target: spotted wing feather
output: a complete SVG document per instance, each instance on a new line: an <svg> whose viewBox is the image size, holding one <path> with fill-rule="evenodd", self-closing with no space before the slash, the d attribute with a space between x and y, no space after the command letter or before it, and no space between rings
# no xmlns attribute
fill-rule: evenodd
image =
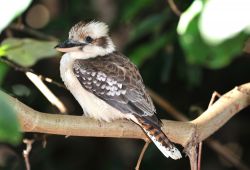
<svg viewBox="0 0 250 170"><path fill-rule="evenodd" d="M114 53L106 56L101 56L94 59L76 60L73 65L73 71L75 75L81 84L83 88L84 88L124 114L133 114L137 124L140 125L146 134L155 144L159 149L166 157L170 157L174 159L177 159L181 158L181 154L162 131L161 128L161 124L159 120L155 115L155 108L150 97L147 93L144 86L143 81L135 65L130 62L126 57L118 53Z"/></svg>
<svg viewBox="0 0 250 170"><path fill-rule="evenodd" d="M155 108L153 104L151 99L147 93L144 86L143 81L135 65L130 62L126 57L119 53L115 52L106 56L101 56L96 58L92 58L83 60L79 59L74 61L73 68L74 73L81 84L84 88L92 93L109 104L123 113L131 113L140 116L144 116L152 122L158 124L159 122L155 115Z"/></svg>

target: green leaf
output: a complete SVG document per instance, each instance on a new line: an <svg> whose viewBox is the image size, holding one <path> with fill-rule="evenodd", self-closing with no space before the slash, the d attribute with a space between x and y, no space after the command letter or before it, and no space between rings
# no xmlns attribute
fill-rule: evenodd
<svg viewBox="0 0 250 170"><path fill-rule="evenodd" d="M188 26L185 31L180 37L180 42L184 51L186 54L186 58L189 63L194 64L204 64L205 66L206 60L207 55L208 57L209 52L209 48L202 40L198 29L197 24L199 17L200 16L196 16L193 20L191 20Z"/></svg>
<svg viewBox="0 0 250 170"><path fill-rule="evenodd" d="M245 44L245 42L248 36L244 33L242 33L237 36L233 38L227 40L220 44L216 46L210 46L211 50L211 53L209 59L208 57L207 65L211 68L215 68L213 69L220 68L226 66L231 63L232 60L242 53L242 50Z"/></svg>
<svg viewBox="0 0 250 170"><path fill-rule="evenodd" d="M241 53L246 39L247 38L247 34L243 32L240 33L236 36L231 38L227 37L227 39L215 45L208 43L203 38L201 35L200 30L199 24L202 11L202 0L196 0L191 6L188 11L185 12L183 17L181 17L177 30L180 35L179 40L180 38L180 43L185 53L186 58L189 63L199 65L205 66L214 69L216 69L224 67L231 63L234 58ZM196 8L195 12L188 13L191 8L192 10L194 3L198 3ZM188 19L185 20L185 15L189 15Z"/></svg>
<svg viewBox="0 0 250 170"><path fill-rule="evenodd" d="M177 32L181 35L185 34L190 23L197 15L199 15L202 10L204 3L202 0L195 0L185 12L183 12L180 18L177 28Z"/></svg>
<svg viewBox="0 0 250 170"><path fill-rule="evenodd" d="M33 0L3 0L5 1L1 1L1 5L2 9L0 11L0 34L4 28L9 25L10 22L26 10L32 1Z"/></svg>
<svg viewBox="0 0 250 170"><path fill-rule="evenodd" d="M17 118L16 113L12 106L6 97L3 92L0 91L0 131L0 141L4 142L8 142L12 144L17 144L20 142L21 138L20 128L19 123Z"/></svg>
<svg viewBox="0 0 250 170"><path fill-rule="evenodd" d="M59 53L54 49L54 46L58 43L54 41L37 41L39 40L24 38L26 39L10 38L5 40L4 40L2 44L2 48L4 45L5 49L5 55L11 60L25 67L31 66L35 64L38 60L49 57L53 57Z"/></svg>
<svg viewBox="0 0 250 170"><path fill-rule="evenodd" d="M170 32L164 34L160 37L158 37L152 41L145 43L138 47L129 55L133 63L134 63L138 66L142 65L144 61L150 57L154 54L159 50L166 46L172 39L173 39L174 35L172 30L170 34Z"/></svg>
<svg viewBox="0 0 250 170"><path fill-rule="evenodd" d="M0 62L0 86L1 86L5 77L5 76L7 73L9 69L9 67L5 64Z"/></svg>

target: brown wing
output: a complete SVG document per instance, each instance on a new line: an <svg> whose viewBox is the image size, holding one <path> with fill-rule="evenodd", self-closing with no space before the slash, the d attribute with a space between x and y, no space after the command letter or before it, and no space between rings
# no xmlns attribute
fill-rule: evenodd
<svg viewBox="0 0 250 170"><path fill-rule="evenodd" d="M131 113L136 115L140 117L144 117L158 124L158 119L154 116L155 108L150 97L147 93L144 86L143 81L136 66L132 63L124 56L117 52L115 52L106 56L100 56L96 58L86 59L85 60L79 59L75 61L73 65L73 69L74 73L83 87L84 88L92 93L109 104L123 113Z"/></svg>

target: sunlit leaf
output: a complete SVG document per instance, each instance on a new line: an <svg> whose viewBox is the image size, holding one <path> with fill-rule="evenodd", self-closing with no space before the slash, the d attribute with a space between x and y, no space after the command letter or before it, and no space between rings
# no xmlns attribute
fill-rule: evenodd
<svg viewBox="0 0 250 170"><path fill-rule="evenodd" d="M185 12L183 12L180 18L177 28L177 32L181 35L185 34L190 23L197 15L199 15L202 10L204 3L202 0L195 0Z"/></svg>
<svg viewBox="0 0 250 170"><path fill-rule="evenodd" d="M52 41L40 41L32 39L26 39L10 38L3 41L2 46L8 46L5 50L5 55L11 60L25 67L34 65L37 61L43 58L52 57L58 54L54 47L57 43L58 42Z"/></svg>
<svg viewBox="0 0 250 170"><path fill-rule="evenodd" d="M6 49L9 47L6 45L1 45L0 48L0 56L2 56L6 55Z"/></svg>
<svg viewBox="0 0 250 170"><path fill-rule="evenodd" d="M233 38L245 30L247 31L250 26L250 18L246 16L250 16L250 0L210 0L206 2L206 3L202 12L199 23L199 26L202 38L210 45L217 45L229 39Z"/></svg>
<svg viewBox="0 0 250 170"><path fill-rule="evenodd" d="M2 7L0 11L0 34L4 28L9 25L10 22L26 10L32 1L33 0L2 0L1 3L1 7Z"/></svg>
<svg viewBox="0 0 250 170"><path fill-rule="evenodd" d="M186 29L185 33L183 33L180 37L180 42L186 54L187 61L192 64L204 64L205 66L206 58L209 54L209 48L202 40L197 26L198 18L200 16L196 16L193 20L191 20L187 28Z"/></svg>
<svg viewBox="0 0 250 170"><path fill-rule="evenodd" d="M202 3L207 2L207 1L196 0L191 6L183 15L180 20L177 31L180 35L180 42L185 53L187 61L191 64L196 64L206 66L213 69L220 68L226 66L231 63L234 58L241 53L244 44L247 36L244 32L239 32L236 36L232 37L230 36L225 39L219 43L213 44L209 43L202 38L201 31L199 25L200 19L203 12L203 5L207 5ZM230 26L223 28L226 33L228 30ZM232 28L234 23L230 21ZM194 8L193 12L189 11ZM218 27L214 23L213 26ZM193 7L196 6L196 8Z"/></svg>
<svg viewBox="0 0 250 170"><path fill-rule="evenodd" d="M5 77L5 76L7 73L9 69L9 67L5 64L0 62L0 86L1 86ZM6 54L7 45L6 47L6 45L2 45L1 47L0 45L0 57L3 56L7 55Z"/></svg>
<svg viewBox="0 0 250 170"><path fill-rule="evenodd" d="M0 141L4 142L8 142L12 144L17 144L19 141L20 143L21 136L19 123L17 118L15 110L14 110L12 105L9 102L5 95L0 91L0 131Z"/></svg>

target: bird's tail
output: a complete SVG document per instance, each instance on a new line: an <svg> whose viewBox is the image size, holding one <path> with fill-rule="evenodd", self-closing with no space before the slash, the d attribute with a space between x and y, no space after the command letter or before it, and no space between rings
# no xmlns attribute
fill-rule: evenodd
<svg viewBox="0 0 250 170"><path fill-rule="evenodd" d="M146 134L152 141L157 147L167 158L170 157L173 159L179 159L182 157L181 154L177 148L172 144L168 138L162 131L160 127L154 124L138 119L138 122L139 124Z"/></svg>

